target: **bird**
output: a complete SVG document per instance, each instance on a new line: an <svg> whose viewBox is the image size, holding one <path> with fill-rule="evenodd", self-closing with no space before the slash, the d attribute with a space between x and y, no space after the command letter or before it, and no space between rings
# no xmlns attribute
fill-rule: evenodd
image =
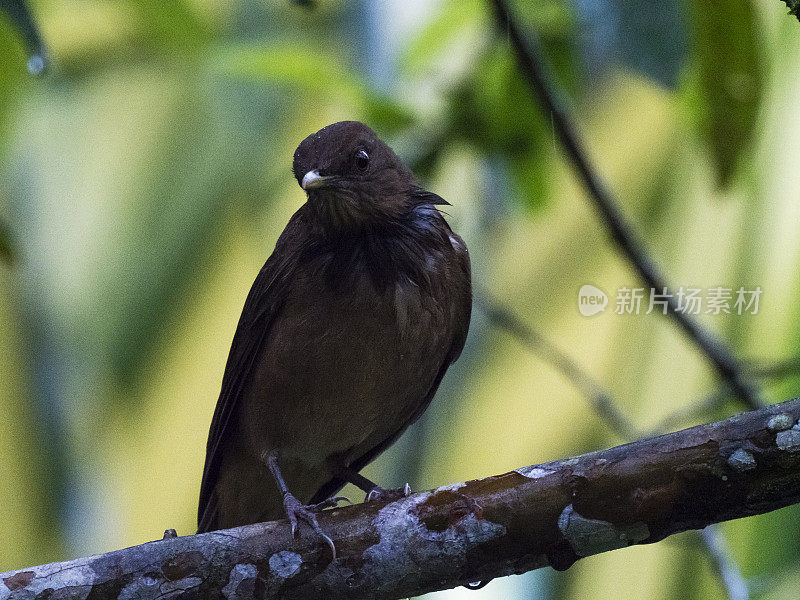
<svg viewBox="0 0 800 600"><path fill-rule="evenodd" d="M464 241L453 232L438 207L449 203L420 186L408 166L366 125L357 121L341 121L327 126L303 139L293 155L293 173L307 199L293 214L249 291L234 335L208 437L198 511L198 533L288 517L293 538L302 520L327 541L335 557L334 544L318 525L316 513L343 500L335 494L349 481L368 493L367 499L389 498L392 494L358 472L396 441L425 412L450 365L460 356L468 333L472 302L470 257Z"/></svg>

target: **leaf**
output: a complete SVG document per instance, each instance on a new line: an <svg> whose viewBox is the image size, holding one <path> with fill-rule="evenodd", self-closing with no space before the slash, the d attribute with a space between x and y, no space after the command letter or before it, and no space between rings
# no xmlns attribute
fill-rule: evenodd
<svg viewBox="0 0 800 600"><path fill-rule="evenodd" d="M789 14L797 17L800 22L800 0L783 0L789 9Z"/></svg>
<svg viewBox="0 0 800 600"><path fill-rule="evenodd" d="M321 94L334 95L346 101L356 102L366 93L363 83L347 68L332 55L326 55L301 47L286 45L275 45L268 47L260 47L244 46L227 50L218 57L217 66L222 70L231 74L258 80L295 85Z"/></svg>
<svg viewBox="0 0 800 600"><path fill-rule="evenodd" d="M647 76L667 88L675 88L687 59L688 47L686 16L684 12L684 4L679 0L663 0L659 2L633 2L629 0L616 0L620 10L619 37L622 63Z"/></svg>
<svg viewBox="0 0 800 600"><path fill-rule="evenodd" d="M444 54L446 50L451 49L458 38L464 37L468 38L473 30L487 27L486 20L487 12L482 3L471 0L448 0L420 33L413 38L403 51L401 62L402 71L421 71L428 67L431 61ZM454 57L448 54L447 59L452 61Z"/></svg>
<svg viewBox="0 0 800 600"><path fill-rule="evenodd" d="M552 131L549 121L533 101L526 83L519 75L515 59L504 44L498 44L483 55L469 78L451 94L449 102L451 109L449 140L462 139L467 141L488 157L500 156L508 161L508 174L513 180L512 187L518 199L528 208L537 207L546 194L548 178L542 167L547 159L552 145Z"/></svg>
<svg viewBox="0 0 800 600"><path fill-rule="evenodd" d="M687 58L687 29L683 3L679 0L663 0L659 2L635 2L628 0L577 0L576 4L583 58L589 73L594 76L603 76L610 68L620 63L668 88L674 88L677 84Z"/></svg>
<svg viewBox="0 0 800 600"><path fill-rule="evenodd" d="M210 38L206 27L200 20L196 11L184 0L131 0L132 5L137 6L141 15L146 24L147 37L152 46L165 47L179 51L185 52L199 49Z"/></svg>
<svg viewBox="0 0 800 600"><path fill-rule="evenodd" d="M11 238L11 234L5 222L0 220L0 260L8 264L12 264L15 258Z"/></svg>
<svg viewBox="0 0 800 600"><path fill-rule="evenodd" d="M507 177L514 196L529 209L539 206L551 180L546 167L549 163L553 138L549 118L531 96L503 32L495 32L490 13L482 3L449 1L443 2L439 13L416 37L404 54L403 70L414 75L433 73L436 85L446 100L447 112L412 160L414 171L426 176L433 171L443 148L462 141L470 144L489 159L500 177ZM517 2L515 8L526 30L540 37L564 87L574 89L576 68L572 36L574 18L561 2L544 0L535 4Z"/></svg>
<svg viewBox="0 0 800 600"><path fill-rule="evenodd" d="M9 142L8 130L11 116L25 96L25 89L31 83L30 78L26 77L23 67L25 53L22 47L22 42L15 36L6 34L2 17L0 20L0 156Z"/></svg>
<svg viewBox="0 0 800 600"><path fill-rule="evenodd" d="M222 72L260 81L293 86L327 99L333 98L351 106L354 113L363 113L363 119L383 135L394 133L408 126L413 120L412 112L390 97L374 91L347 66L330 53L323 53L293 45L280 44L266 47L243 46L227 50L217 57L216 65Z"/></svg>
<svg viewBox="0 0 800 600"><path fill-rule="evenodd" d="M511 155L521 155L532 149L538 136L545 128L541 112L533 102L524 80L519 76L514 58L505 46L497 45L483 55L469 78L453 92L450 101L454 125L458 136L468 140L487 153L501 153Z"/></svg>
<svg viewBox="0 0 800 600"><path fill-rule="evenodd" d="M129 385L140 376L149 354L177 304L186 300L188 282L195 276L208 239L218 225L222 208L231 202L241 171L254 172L253 144L245 144L232 127L221 128L209 114L210 107L191 73L155 67L122 72L64 100L58 91L46 91L18 125L23 134L15 141L15 157L8 166L9 200L19 254L31 268L22 269L31 293L27 308L39 314L48 348L61 339L71 349L80 348L87 368L94 373L112 374L114 380ZM70 222L71 215L82 215L80 224ZM59 354L54 360L69 361L68 353ZM50 168L56 156L60 168ZM59 231L53 238L41 233ZM236 113L237 120L246 123L247 119ZM277 128L283 120L273 117Z"/></svg>
<svg viewBox="0 0 800 600"><path fill-rule="evenodd" d="M392 135L409 127L414 123L414 116L412 111L394 101L389 98L376 93L368 92L365 98L365 105L364 109L366 122L374 129L381 132L382 135Z"/></svg>
<svg viewBox="0 0 800 600"><path fill-rule="evenodd" d="M763 50L758 32L757 16L752 1L723 0L713 3L697 2L690 3L693 11L696 90L694 106L702 133L711 151L720 185L726 186L730 183L740 158L748 149L751 143L763 92L764 78L763 66L764 62Z"/></svg>
<svg viewBox="0 0 800 600"><path fill-rule="evenodd" d="M36 74L42 71L46 65L46 50L41 36L30 12L26 4L23 0L0 0L0 9L3 9L8 15L12 23L18 30L23 38L30 56L28 60L28 69L31 73Z"/></svg>

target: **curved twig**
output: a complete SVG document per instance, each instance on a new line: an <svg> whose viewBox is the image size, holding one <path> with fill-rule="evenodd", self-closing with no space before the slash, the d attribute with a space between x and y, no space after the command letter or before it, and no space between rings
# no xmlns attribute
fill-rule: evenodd
<svg viewBox="0 0 800 600"><path fill-rule="evenodd" d="M511 15L505 0L492 0L497 19L498 29L507 35L525 80L551 117L554 128L569 159L587 190L590 198L603 220L612 238L622 253L634 267L641 278L650 287L657 290L668 289L663 277L641 242L618 208L614 197L590 162L576 131L546 74L541 50L533 39L524 39L517 23ZM743 405L749 408L757 408L763 405L756 390L743 375L740 364L726 346L688 314L680 310L674 297L670 295L667 299L669 315L703 353Z"/></svg>

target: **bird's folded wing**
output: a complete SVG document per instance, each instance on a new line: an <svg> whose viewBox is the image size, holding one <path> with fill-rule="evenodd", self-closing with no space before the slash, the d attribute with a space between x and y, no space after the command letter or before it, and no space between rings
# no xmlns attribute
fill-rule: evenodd
<svg viewBox="0 0 800 600"><path fill-rule="evenodd" d="M291 238L292 221L277 243L276 248L259 273L247 297L233 340L224 373L221 391L210 428L198 510L198 533L216 529L217 515L217 505L215 488L219 471L223 442L227 437L227 431L233 424L237 408L251 378L254 367L265 345L275 318L285 299L287 284L295 264L297 252L287 247Z"/></svg>

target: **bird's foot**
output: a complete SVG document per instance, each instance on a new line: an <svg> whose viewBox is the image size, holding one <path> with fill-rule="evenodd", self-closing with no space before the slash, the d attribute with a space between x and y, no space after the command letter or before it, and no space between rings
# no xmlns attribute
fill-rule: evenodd
<svg viewBox="0 0 800 600"><path fill-rule="evenodd" d="M318 512L328 508L338 508L338 502L346 502L350 503L350 500L348 498L341 496L336 496L327 499L315 504L305 506L310 510L314 512Z"/></svg>
<svg viewBox="0 0 800 600"><path fill-rule="evenodd" d="M328 503L331 500L337 500L338 497L330 499L315 505L305 506L293 495L287 492L284 496L283 503L291 525L291 534L293 538L297 535L298 520L303 520L325 541L331 550L332 554L332 560L336 560L336 549L333 541L322 529L318 523L316 513L320 511L319 505Z"/></svg>
<svg viewBox="0 0 800 600"><path fill-rule="evenodd" d="M411 495L411 490L410 486L407 482L403 488L393 489L385 489L379 486L374 487L366 494L365 502L386 501L395 501Z"/></svg>

